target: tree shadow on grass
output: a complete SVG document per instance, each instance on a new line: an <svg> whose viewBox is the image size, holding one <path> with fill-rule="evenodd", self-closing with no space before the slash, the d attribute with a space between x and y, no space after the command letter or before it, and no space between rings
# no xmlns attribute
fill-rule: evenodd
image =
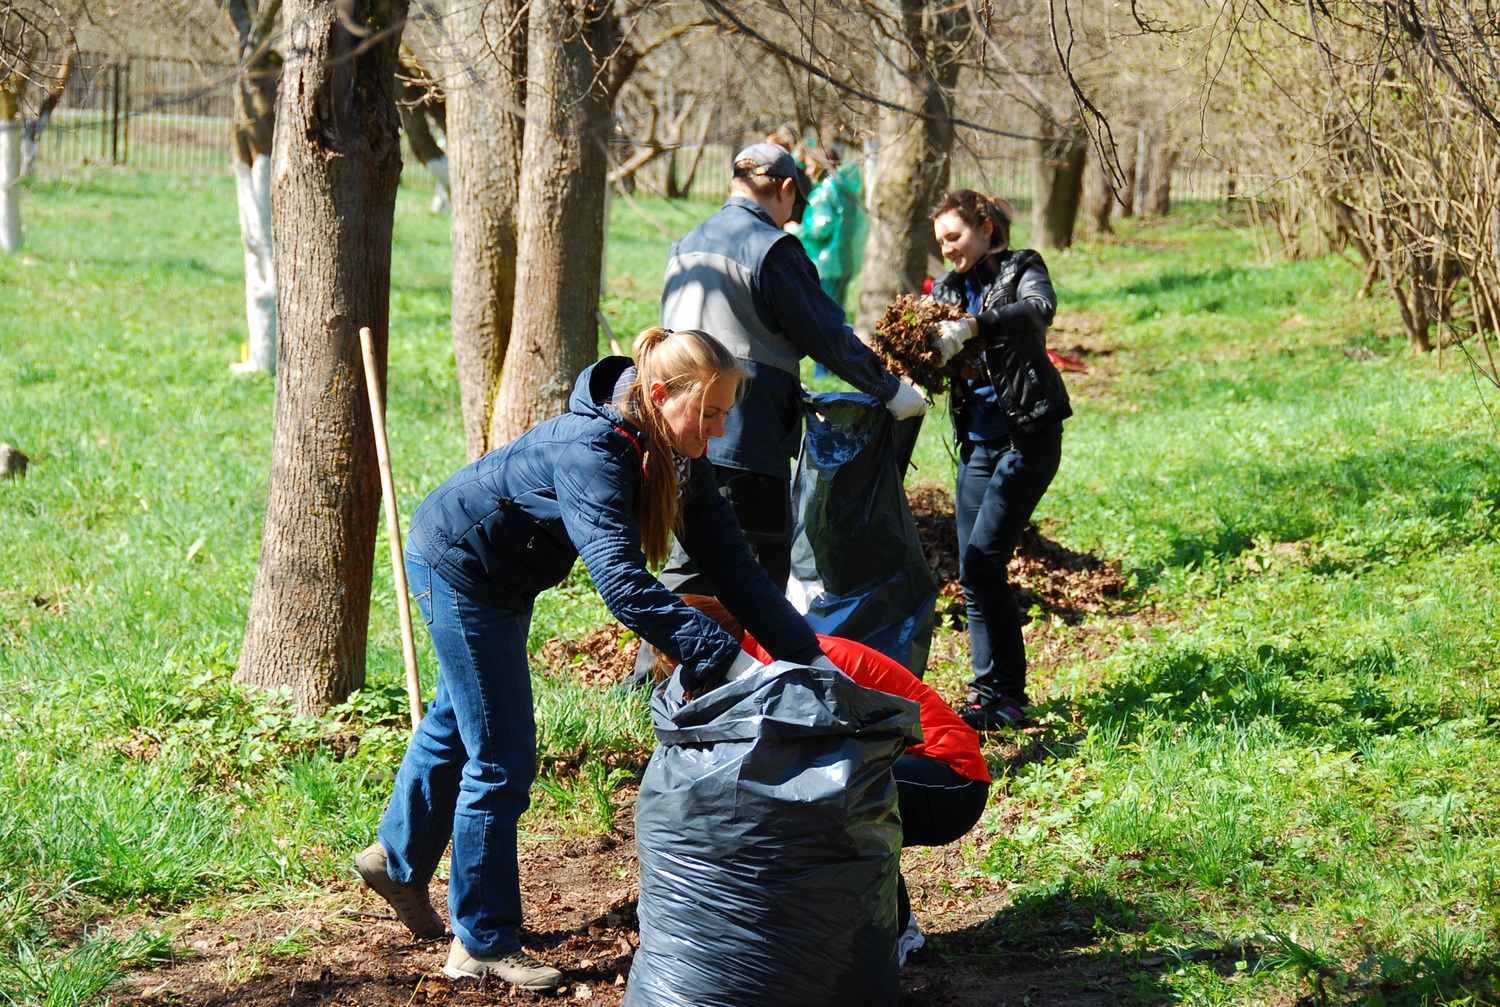
<svg viewBox="0 0 1500 1007"><path fill-rule="evenodd" d="M1170 518L1163 522L1172 532L1160 557L1132 571L1142 588L1158 582L1166 570L1234 560L1260 538L1275 543L1304 542L1312 547L1303 550L1314 573L1328 575L1420 549L1442 548L1465 541L1474 534L1475 510L1492 516L1500 512L1500 485L1489 449L1457 451L1449 441L1386 445L1333 458L1288 459L1288 463L1229 467L1207 454L1201 468L1178 471L1174 477L1213 489L1215 525L1199 530L1175 529ZM1354 563L1349 556L1324 556L1317 539L1326 533L1330 516L1360 528ZM1375 524L1362 510L1377 506L1387 515Z"/></svg>
<svg viewBox="0 0 1500 1007"><path fill-rule="evenodd" d="M1107 683L1074 699L1070 713L1126 741L1135 738L1150 719L1200 727L1268 719L1292 735L1303 740L1349 748L1370 737L1420 729L1452 716L1454 712L1401 694L1403 673L1398 656L1386 647L1373 647L1352 655L1330 655L1305 647L1278 647L1266 643L1253 652L1218 653L1190 646L1154 656L1127 678Z"/></svg>
<svg viewBox="0 0 1500 1007"><path fill-rule="evenodd" d="M1261 948L1231 941L1207 931L1157 943L1150 938L1157 920L1138 904L1097 891L1064 889L1050 893L1023 896L988 919L962 929L929 935L927 945L911 959L903 976L903 1007L988 1005L1098 1007L1115 1004L1162 1005L1181 1003L1183 998L1164 978L1182 967L1204 964L1226 975L1263 966Z"/></svg>

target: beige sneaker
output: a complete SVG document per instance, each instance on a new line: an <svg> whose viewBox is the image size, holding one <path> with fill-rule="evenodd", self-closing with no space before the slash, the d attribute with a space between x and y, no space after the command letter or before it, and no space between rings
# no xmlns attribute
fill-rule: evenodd
<svg viewBox="0 0 1500 1007"><path fill-rule="evenodd" d="M470 954L456 936L452 942L447 961L443 968L444 975L454 979L477 978L487 974L501 981L515 985L521 989L537 991L554 990L562 983L563 975L560 971L538 961L522 949L497 958L479 958Z"/></svg>
<svg viewBox="0 0 1500 1007"><path fill-rule="evenodd" d="M423 940L437 940L447 935L447 927L431 905L426 887L419 888L401 885L390 877L387 870L387 854L382 845L378 842L355 855L354 862L357 872L364 883L387 901L395 911L398 918L417 937Z"/></svg>

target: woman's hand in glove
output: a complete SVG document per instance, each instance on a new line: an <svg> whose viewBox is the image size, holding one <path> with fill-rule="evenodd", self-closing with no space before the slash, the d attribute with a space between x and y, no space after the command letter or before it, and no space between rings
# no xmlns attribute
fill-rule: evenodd
<svg viewBox="0 0 1500 1007"><path fill-rule="evenodd" d="M977 327L971 317L960 320L951 320L938 322L929 342L937 354L939 366L944 366L960 352L966 342L977 334Z"/></svg>

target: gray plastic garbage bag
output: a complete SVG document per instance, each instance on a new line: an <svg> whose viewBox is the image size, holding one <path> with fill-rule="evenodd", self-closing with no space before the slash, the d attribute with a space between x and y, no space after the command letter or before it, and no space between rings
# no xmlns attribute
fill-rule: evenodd
<svg viewBox="0 0 1500 1007"><path fill-rule="evenodd" d="M795 538L788 595L817 633L856 640L888 656L922 678L931 644L938 587L927 562L904 492L904 477L921 425L920 417L897 422L876 399L857 393L816 393L804 397L806 431L794 481Z"/></svg>
<svg viewBox="0 0 1500 1007"><path fill-rule="evenodd" d="M635 813L640 869L640 945L632 963L624 1007L894 1007L898 1000L896 899L901 833L891 766L921 736L916 703L858 686L840 672L778 663L685 701L678 676L657 689L651 705L659 743L643 777Z"/></svg>

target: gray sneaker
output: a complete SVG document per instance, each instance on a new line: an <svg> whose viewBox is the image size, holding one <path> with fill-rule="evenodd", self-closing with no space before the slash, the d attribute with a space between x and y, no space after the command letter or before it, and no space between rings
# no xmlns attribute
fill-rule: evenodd
<svg viewBox="0 0 1500 1007"><path fill-rule="evenodd" d="M496 958L480 958L469 953L459 938L454 937L447 960L443 968L444 975L454 979L475 978L487 975L525 990L540 991L556 989L562 983L563 975L559 970L538 961L522 949Z"/></svg>
<svg viewBox="0 0 1500 1007"><path fill-rule="evenodd" d="M389 903L402 923L417 937L423 940L437 940L447 935L447 927L431 905L427 889L401 885L390 877L387 870L387 854L382 845L377 842L354 856L356 870L363 882Z"/></svg>

